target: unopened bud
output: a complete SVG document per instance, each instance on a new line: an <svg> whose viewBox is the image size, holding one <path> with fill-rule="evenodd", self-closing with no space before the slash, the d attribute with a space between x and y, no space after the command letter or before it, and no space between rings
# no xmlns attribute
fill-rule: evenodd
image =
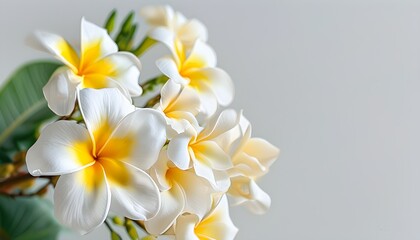
<svg viewBox="0 0 420 240"><path fill-rule="evenodd" d="M113 223L117 225L122 226L124 225L124 221L121 217L115 216L117 217L112 218Z"/></svg>

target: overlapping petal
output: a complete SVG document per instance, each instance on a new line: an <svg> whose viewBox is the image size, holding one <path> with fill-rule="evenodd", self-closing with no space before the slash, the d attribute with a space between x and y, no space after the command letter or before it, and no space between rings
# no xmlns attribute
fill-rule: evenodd
<svg viewBox="0 0 420 240"><path fill-rule="evenodd" d="M43 88L43 92L48 104L49 108L53 110L56 114L61 116L68 115L72 112L75 106L76 99L77 93L76 94L77 86L80 82L80 78L79 80L68 67L61 67L55 71L51 77L48 82Z"/></svg>
<svg viewBox="0 0 420 240"><path fill-rule="evenodd" d="M54 195L55 211L55 215L60 223L73 229L78 231L82 234L89 232L103 223L108 214L111 201L109 186L102 167L99 163L77 172L61 176L58 181L56 186Z"/></svg>
<svg viewBox="0 0 420 240"><path fill-rule="evenodd" d="M28 150L26 163L27 163L28 170L33 176L48 175L58 175L71 173L82 169L94 163L94 160L91 155L93 147L93 145L88 132L85 128L73 122L67 121L60 121L49 124L43 131L36 143Z"/></svg>

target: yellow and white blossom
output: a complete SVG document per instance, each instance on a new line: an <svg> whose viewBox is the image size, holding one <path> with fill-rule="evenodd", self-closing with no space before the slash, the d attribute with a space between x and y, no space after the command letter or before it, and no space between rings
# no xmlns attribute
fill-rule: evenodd
<svg viewBox="0 0 420 240"><path fill-rule="evenodd" d="M232 101L234 96L234 87L230 76L223 70L216 67L216 55L213 49L201 40L197 40L190 51L186 51L185 47L181 44L175 45L173 51L173 57L166 57L159 59L156 63L160 71L169 78L187 88L192 89L198 93L200 98L201 104L200 112L206 116L210 116L214 114L217 109L218 104L225 106L229 105Z"/></svg>
<svg viewBox="0 0 420 240"><path fill-rule="evenodd" d="M201 221L196 215L192 214L187 214L180 216L177 220L175 224L175 235L176 239L200 240L203 239L231 240L233 240L237 234L238 230L234 225L230 217L229 212L229 208L226 196L224 196L214 210L206 217Z"/></svg>
<svg viewBox="0 0 420 240"><path fill-rule="evenodd" d="M199 112L200 106L200 101L198 96L195 91L188 88L182 88L182 86L169 79L166 83L161 90L161 96L160 101L154 108L162 112L165 116L167 120L167 124L170 126L170 130L168 132L168 138L181 133L192 124L194 126L198 124L196 118Z"/></svg>
<svg viewBox="0 0 420 240"><path fill-rule="evenodd" d="M207 41L208 36L206 27L199 21L195 19L188 20L182 13L175 12L170 6L167 5L163 6L149 6L142 8L140 12L150 26L151 24L151 29L148 34L150 38L168 45L172 45L176 42L179 42L187 48L191 48L197 39L204 41Z"/></svg>
<svg viewBox="0 0 420 240"><path fill-rule="evenodd" d="M225 133L237 125L238 119L237 113L233 110L224 110L218 118L214 118L202 129L197 130L192 127L187 129L182 133L172 138L168 145L168 158L172 161L174 165L183 170L193 168L195 173L199 176L204 178L210 182L215 188L221 191L224 189L229 187L229 181L226 172L229 169L233 167L230 157L216 141L219 136Z"/></svg>
<svg viewBox="0 0 420 240"><path fill-rule="evenodd" d="M231 185L228 192L234 201L233 205L245 205L251 212L258 214L263 214L268 210L271 204L270 196L259 187L256 181L268 172L270 167L278 157L280 150L265 140L260 138L251 138L251 126L249 122L245 117L241 115L240 123L230 131L226 133L218 139L220 145L225 146L230 153L234 167L228 170L231 182Z"/></svg>
<svg viewBox="0 0 420 240"><path fill-rule="evenodd" d="M80 54L62 37L54 34L43 32L36 33L36 35L45 49L66 65L57 69L43 89L44 95L52 111L61 116L68 115L71 113L74 107L77 95L77 89L90 88L100 89L103 88L117 88L127 97L140 95L142 90L138 83L141 65L137 57L130 53L126 52L118 52L118 47L105 30L83 19L81 25L81 47Z"/></svg>
<svg viewBox="0 0 420 240"><path fill-rule="evenodd" d="M196 175L192 169L186 170L182 170L173 165L168 158L165 147L161 153L158 162L148 171L157 184L161 192L162 205L159 211L155 217L145 222L145 225L148 232L155 235L161 234L167 231L173 224L177 218L179 216L186 212L196 214L201 220L212 207L212 195L216 192L207 180Z"/></svg>
<svg viewBox="0 0 420 240"><path fill-rule="evenodd" d="M98 226L105 220L109 211L132 219L145 220L152 218L158 211L160 206L160 196L158 188L152 179L145 171L155 164L160 151L166 140L165 131L166 122L162 114L156 110L148 109L137 109L115 88L98 90L90 89L84 89L80 91L79 102L80 110L83 116L85 125L80 125L73 121L58 121L50 124L44 129L36 143L29 149L26 158L28 170L33 176L43 176L61 175L56 185L54 197L56 218L63 224L82 233L86 233Z"/></svg>

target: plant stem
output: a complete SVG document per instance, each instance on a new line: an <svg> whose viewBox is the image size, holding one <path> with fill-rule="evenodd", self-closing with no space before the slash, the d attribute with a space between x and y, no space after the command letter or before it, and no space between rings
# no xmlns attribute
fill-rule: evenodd
<svg viewBox="0 0 420 240"><path fill-rule="evenodd" d="M157 41L148 37L145 37L141 43L140 42L139 46L131 51L133 54L139 57L143 55L147 50L157 43Z"/></svg>
<svg viewBox="0 0 420 240"><path fill-rule="evenodd" d="M36 177L34 177L28 173L24 174L21 174L16 176L10 177L2 181L0 181L0 190L9 188L13 186L24 182L30 180L31 180Z"/></svg>
<svg viewBox="0 0 420 240"><path fill-rule="evenodd" d="M161 75L154 78L148 80L142 84L141 85L141 86L143 90L142 96L148 93L149 92L153 91L156 86L165 84L168 80L169 79L168 77L164 75Z"/></svg>

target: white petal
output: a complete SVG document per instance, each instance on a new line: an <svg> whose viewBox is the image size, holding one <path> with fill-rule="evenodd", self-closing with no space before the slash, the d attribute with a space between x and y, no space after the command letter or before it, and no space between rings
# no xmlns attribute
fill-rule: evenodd
<svg viewBox="0 0 420 240"><path fill-rule="evenodd" d="M61 176L59 179L55 188L54 197L54 207L56 217L60 223L83 234L90 232L104 222L108 214L110 203L110 193L103 170L100 164L96 164L77 172ZM87 179L89 183L86 182Z"/></svg>
<svg viewBox="0 0 420 240"><path fill-rule="evenodd" d="M167 111L174 112L174 111L191 113L193 116L197 115L200 109L200 99L198 94L190 88L184 88L174 100L169 108L167 108Z"/></svg>
<svg viewBox="0 0 420 240"><path fill-rule="evenodd" d="M82 18L81 25L81 52L82 58L95 58L93 59L89 59L93 62L118 51L118 47L117 45L108 34L106 30ZM96 53L96 51L90 52L92 49L97 47L99 48L99 53Z"/></svg>
<svg viewBox="0 0 420 240"><path fill-rule="evenodd" d="M207 165L196 159L193 159L193 165L195 173L199 176L207 180L212 186L217 187L217 185L215 177L213 171L210 166Z"/></svg>
<svg viewBox="0 0 420 240"><path fill-rule="evenodd" d="M145 222L145 225L148 232L154 235L159 235L167 231L175 221L177 217L181 214L184 208L184 204L185 202L183 192L178 184L174 183L171 189L167 191L162 192L161 195L162 203L159 211L157 215L153 218Z"/></svg>
<svg viewBox="0 0 420 240"><path fill-rule="evenodd" d="M149 173L152 178L155 182L160 190L162 191L166 191L170 189L171 187L171 182L167 181L166 175L168 168L169 170L168 164L170 160L168 159L167 154L166 148L164 147L161 151L158 158L158 161L149 169Z"/></svg>
<svg viewBox="0 0 420 240"><path fill-rule="evenodd" d="M176 63L173 59L165 57L160 59L159 59L155 62L159 70L166 76L176 83L180 84L184 86L189 83L188 82L188 81L182 77L179 73L178 67Z"/></svg>
<svg viewBox="0 0 420 240"><path fill-rule="evenodd" d="M263 165L260 162L257 158L249 155L243 152L242 152L238 154L233 158L234 168L230 170L229 171L230 176L244 175L250 177L259 177L267 173L268 169Z"/></svg>
<svg viewBox="0 0 420 240"><path fill-rule="evenodd" d="M96 144L96 152L98 152L103 146L119 123L124 117L135 110L135 108L117 89L111 88L109 89L103 89L99 90L91 89L81 89L79 95L79 105L86 125Z"/></svg>
<svg viewBox="0 0 420 240"><path fill-rule="evenodd" d="M147 170L157 161L160 151L166 140L166 122L164 116L156 110L152 109L137 109L137 110L127 115L119 124L99 154L101 156L127 162L143 170Z"/></svg>
<svg viewBox="0 0 420 240"><path fill-rule="evenodd" d="M168 145L168 158L179 168L183 170L185 170L189 168L190 164L189 143L190 141L196 134L193 128L194 127L190 127L187 129L182 133L172 138Z"/></svg>
<svg viewBox="0 0 420 240"><path fill-rule="evenodd" d="M220 105L225 106L229 105L233 101L234 95L234 86L232 81L229 75L223 70L219 68L203 68L189 73L189 78L190 76L191 81L201 82L197 84L204 84L211 89L217 100ZM204 86L199 87L203 88Z"/></svg>
<svg viewBox="0 0 420 240"><path fill-rule="evenodd" d="M186 171L176 170L172 169L172 177L174 181L178 183L181 187L185 195L185 200L186 202L184 211L187 212L196 214L201 220L210 209L212 205L212 196L215 192L214 188L208 183L208 181L198 176L192 171Z"/></svg>
<svg viewBox="0 0 420 240"><path fill-rule="evenodd" d="M183 68L187 69L200 68L213 68L217 65L217 60L216 55L213 49L208 45L201 40L199 38L195 43L193 49L192 49L190 54L187 59L183 64Z"/></svg>
<svg viewBox="0 0 420 240"><path fill-rule="evenodd" d="M111 191L111 195L112 199L111 204L111 211L117 214L136 220L146 220L155 216L159 209L160 205L160 198L159 191L156 185L149 175L143 171L135 167L121 161L110 159L100 159L100 162L104 169Z"/></svg>
<svg viewBox="0 0 420 240"><path fill-rule="evenodd" d="M98 66L107 66L107 70L101 70L109 77L119 82L128 91L131 96L138 96L143 92L138 82L140 74L141 64L138 58L134 55L128 52L118 52L107 56L102 59L94 64L93 63L93 67Z"/></svg>
<svg viewBox="0 0 420 240"><path fill-rule="evenodd" d="M280 151L279 149L271 144L267 141L263 139L259 138L253 138L249 139L244 147L244 152L248 153L247 154L256 158L267 168L269 168L279 155Z"/></svg>
<svg viewBox="0 0 420 240"><path fill-rule="evenodd" d="M229 209L227 200L225 195L221 200L218 205L210 215L205 219L195 228L195 232L198 236L202 238L207 239L233 240L239 230L234 226L229 214Z"/></svg>
<svg viewBox="0 0 420 240"><path fill-rule="evenodd" d="M269 195L260 188L255 182L255 181L246 177L239 176L232 179L232 184L230 190L229 188L229 193L234 201L233 205L243 205L249 209L249 210L255 214L263 214L267 212L270 207L271 203L271 199Z"/></svg>
<svg viewBox="0 0 420 240"><path fill-rule="evenodd" d="M187 214L189 215L183 215L178 218L176 223L175 230L175 235L177 239L178 239L199 240L198 236L195 233L195 227L199 220L198 216L191 214Z"/></svg>
<svg viewBox="0 0 420 240"><path fill-rule="evenodd" d="M239 120L239 116L236 112L235 110L229 109L225 109L219 116L219 117L211 119L207 126L206 125L204 129L198 136L198 141L206 139L210 139L215 138L231 129L236 126Z"/></svg>
<svg viewBox="0 0 420 240"><path fill-rule="evenodd" d="M75 106L77 85L79 84L70 69L66 67L61 67L55 71L48 82L43 88L43 92L48 104L49 108L55 113L60 116L65 116L70 114L73 110Z"/></svg>
<svg viewBox="0 0 420 240"><path fill-rule="evenodd" d="M179 38L183 43L189 47L192 47L197 39L199 39L205 42L207 41L208 37L208 33L206 28L203 23L195 19L192 19L180 27L177 34Z"/></svg>
<svg viewBox="0 0 420 240"><path fill-rule="evenodd" d="M79 57L76 52L73 48L65 39L60 36L53 34L45 32L35 32L35 36L44 49L52 54L75 72L77 72L79 65Z"/></svg>
<svg viewBox="0 0 420 240"><path fill-rule="evenodd" d="M175 33L170 28L166 27L156 27L149 32L148 35L150 38L162 43L170 50L172 54L176 55L175 38Z"/></svg>
<svg viewBox="0 0 420 240"><path fill-rule="evenodd" d="M164 85L161 90L161 95L160 104L161 108L165 110L168 106L175 101L180 94L181 92L181 85L177 83L176 84L173 80L169 79Z"/></svg>
<svg viewBox="0 0 420 240"><path fill-rule="evenodd" d="M34 176L45 175L59 175L74 172L79 170L94 163L94 159L91 157L92 153L92 143L88 131L83 127L71 121L60 121L49 124L45 127L36 143L29 149L26 157L26 161L29 172Z"/></svg>
<svg viewBox="0 0 420 240"><path fill-rule="evenodd" d="M140 11L140 15L144 18L147 23L153 26L167 26L168 22L174 17L174 12L172 8L168 5L163 5L165 6L149 6L143 7Z"/></svg>
<svg viewBox="0 0 420 240"><path fill-rule="evenodd" d="M229 155L225 153L221 147L217 143L213 141L202 141L193 145L192 145L195 155L196 159L205 164L213 169L218 170L226 170L233 167L231 160Z"/></svg>
<svg viewBox="0 0 420 240"><path fill-rule="evenodd" d="M198 118L200 122L202 122L206 121L214 115L217 110L218 106L217 100L213 92L210 87L205 84L203 84L197 92L199 92L200 104L200 112L197 117ZM189 85L188 88L192 88Z"/></svg>

